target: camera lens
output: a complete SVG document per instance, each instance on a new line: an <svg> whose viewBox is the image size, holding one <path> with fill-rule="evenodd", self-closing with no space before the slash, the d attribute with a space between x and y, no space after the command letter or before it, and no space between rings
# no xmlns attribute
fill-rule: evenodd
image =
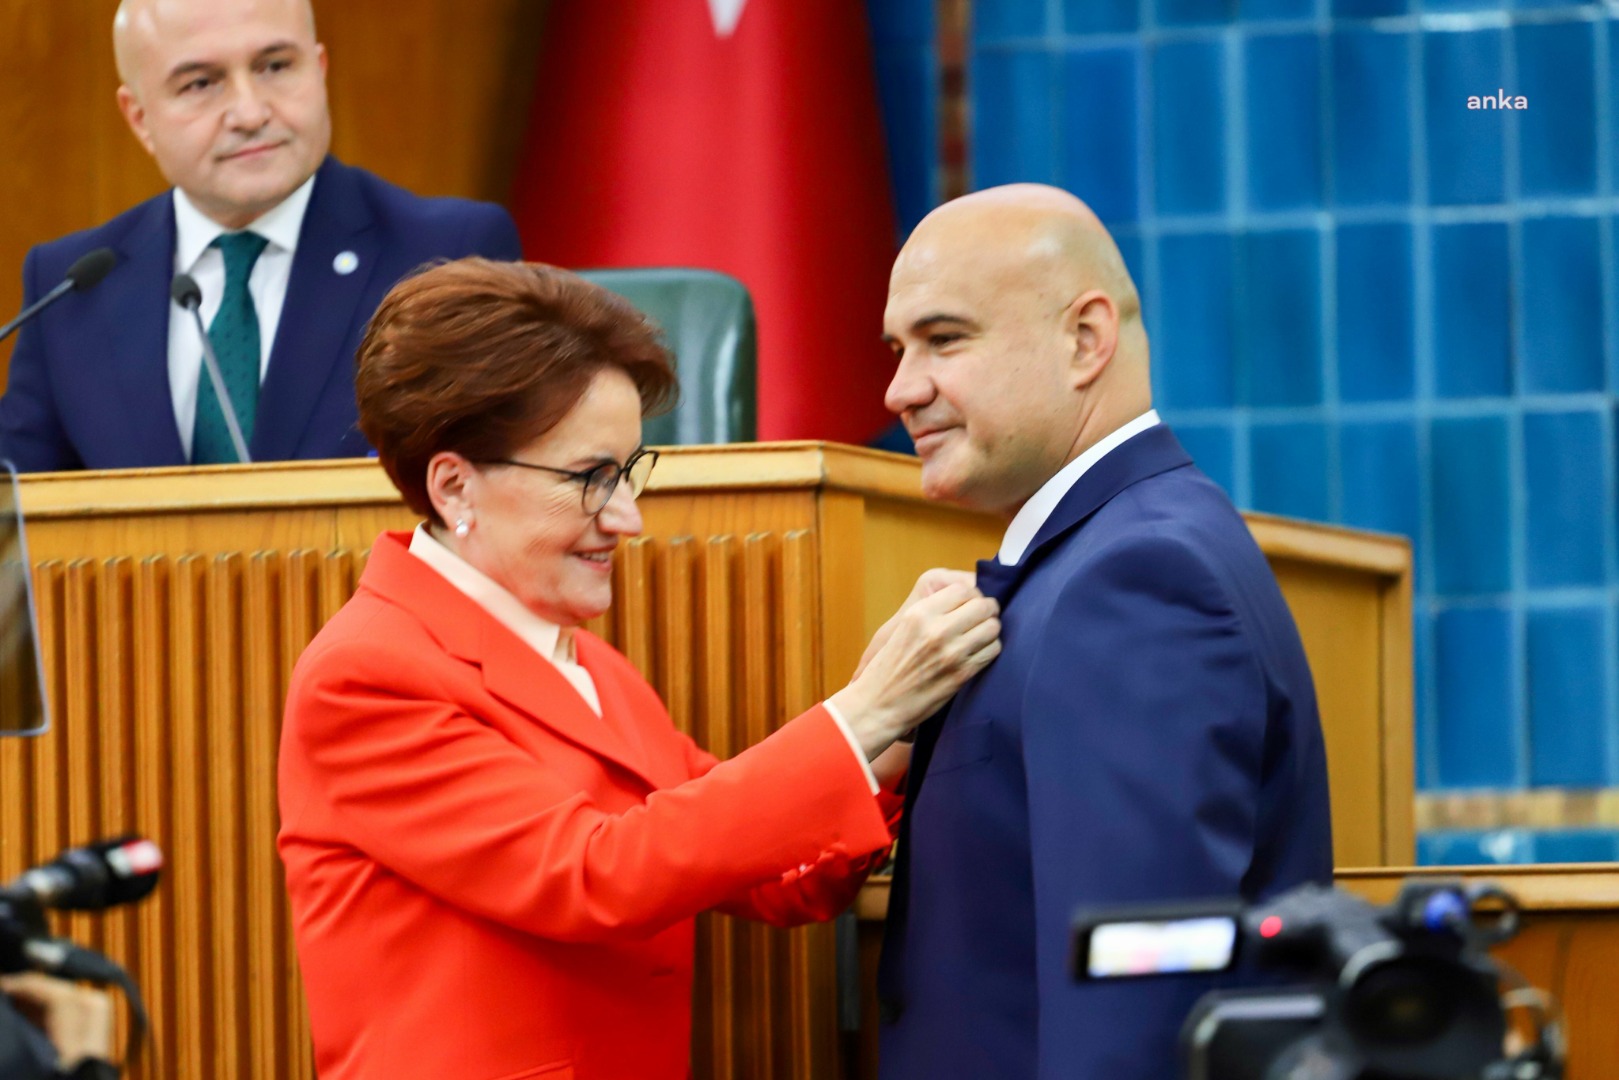
<svg viewBox="0 0 1619 1080"><path fill-rule="evenodd" d="M1450 973L1441 967L1415 958L1406 958L1380 966L1368 972L1355 986L1345 1004L1345 1019L1362 1038L1384 1045L1411 1045L1430 1041L1441 1035L1456 1019L1457 997L1452 993Z"/></svg>

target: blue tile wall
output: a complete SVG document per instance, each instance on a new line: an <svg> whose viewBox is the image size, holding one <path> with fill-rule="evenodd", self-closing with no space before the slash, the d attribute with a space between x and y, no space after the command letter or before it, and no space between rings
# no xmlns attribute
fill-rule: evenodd
<svg viewBox="0 0 1619 1080"><path fill-rule="evenodd" d="M1593 410L1567 413L1527 413L1523 419L1524 479L1527 530L1525 552L1527 586L1534 588L1581 586L1601 587L1606 583L1608 556L1607 516L1604 501L1597 497L1604 488L1608 455L1605 449L1605 413Z"/></svg>
<svg viewBox="0 0 1619 1080"><path fill-rule="evenodd" d="M1219 38L1167 42L1150 51L1152 118L1153 181L1156 211L1161 215L1218 212L1225 207L1225 162L1226 84L1223 45Z"/></svg>
<svg viewBox="0 0 1619 1080"><path fill-rule="evenodd" d="M1239 238L1238 317L1239 386L1242 400L1251 405L1304 406L1321 403L1323 384L1320 328L1321 300L1318 234L1312 230L1250 232Z"/></svg>
<svg viewBox="0 0 1619 1080"><path fill-rule="evenodd" d="M1603 331L1604 292L1601 283L1600 222L1594 217L1550 217L1525 220L1522 226L1522 313L1521 376L1524 390L1531 393L1576 393L1603 390L1605 367Z"/></svg>
<svg viewBox="0 0 1619 1080"><path fill-rule="evenodd" d="M1329 459L1328 434L1323 425L1316 423L1253 424L1250 437L1252 456L1272 464L1252 476L1251 506L1255 510L1315 520L1330 519Z"/></svg>
<svg viewBox="0 0 1619 1080"><path fill-rule="evenodd" d="M1022 181L1052 183L1056 180L1057 135L1053 121L1055 108L1053 71L1055 58L1048 52L1033 49L1009 48L977 52L974 68L975 132L971 155L974 177L983 186Z"/></svg>
<svg viewBox="0 0 1619 1080"><path fill-rule="evenodd" d="M1435 649L1437 713L1436 740L1439 782L1445 787L1500 788L1522 783L1522 733L1518 720L1519 678L1515 658L1517 645L1512 613L1503 607L1453 608L1440 612L1435 621Z"/></svg>
<svg viewBox="0 0 1619 1080"><path fill-rule="evenodd" d="M939 73L933 0L869 0L867 5L896 221L897 241L901 241L939 200L937 165L939 138L938 109Z"/></svg>
<svg viewBox="0 0 1619 1080"><path fill-rule="evenodd" d="M1409 420L1345 421L1339 430L1342 491L1342 523L1419 539L1422 534L1420 447L1416 424Z"/></svg>
<svg viewBox="0 0 1619 1080"><path fill-rule="evenodd" d="M1136 220L1138 183L1136 147L1139 54L1136 50L1125 48L1081 49L1062 56L1059 61L1059 82L1064 91L1058 103L1059 129L1063 132L1057 165L1059 185L1083 198L1107 224Z"/></svg>
<svg viewBox="0 0 1619 1080"><path fill-rule="evenodd" d="M1223 234L1173 234L1162 237L1159 244L1159 305L1153 370L1158 398L1166 407L1192 409L1229 408L1236 404L1235 351L1235 253L1231 236Z"/></svg>
<svg viewBox="0 0 1619 1080"><path fill-rule="evenodd" d="M1425 138L1429 175L1429 201L1438 204L1498 203L1505 194L1505 127L1513 121L1511 112L1467 109L1467 98L1494 94L1505 85L1505 34L1498 30L1481 30L1428 32L1424 37Z"/></svg>
<svg viewBox="0 0 1619 1080"><path fill-rule="evenodd" d="M1595 195L1597 188L1597 126L1594 49L1595 27L1590 22L1522 25L1514 29L1514 48L1519 76L1514 90L1527 98L1529 108L1517 116L1522 193L1523 197Z"/></svg>
<svg viewBox="0 0 1619 1080"><path fill-rule="evenodd" d="M1250 38L1243 58L1246 116L1247 160L1265 157L1266 168L1248 170L1247 198L1251 210L1284 210L1319 207L1323 200L1323 134L1321 128L1321 97L1320 40L1313 34L1266 35Z"/></svg>
<svg viewBox="0 0 1619 1080"><path fill-rule="evenodd" d="M1430 486L1434 524L1432 551L1436 592L1451 595L1497 594L1510 590L1512 583L1512 521L1508 420L1502 416L1433 420L1430 431L1431 478Z"/></svg>
<svg viewBox="0 0 1619 1080"><path fill-rule="evenodd" d="M1561 0L975 0L968 83L973 186L1019 179L1053 179L1088 198L1116 234L1141 291L1152 344L1155 402L1205 470L1243 506L1405 534L1414 541L1417 775L1423 790L1619 786L1619 226L1619 7ZM1619 830L1441 832L1421 838L1424 862L1619 858ZM917 118L924 71L903 31L878 31L879 59L889 109ZM895 171L903 218L938 200L919 167ZM893 25L932 20L924 0L870 0L894 6ZM1526 97L1528 109L1468 109L1467 98ZM920 135L893 130L894 154L917 152Z"/></svg>
<svg viewBox="0 0 1619 1080"><path fill-rule="evenodd" d="M1604 606L1588 606L1568 609L1530 611L1527 618L1527 662L1529 706L1530 779L1533 784L1590 788L1612 783L1607 718L1612 711L1607 698L1606 672L1591 665L1590 659L1607 651L1607 612Z"/></svg>
<svg viewBox="0 0 1619 1080"><path fill-rule="evenodd" d="M1494 222L1434 226L1431 233L1434 287L1433 303L1435 388L1439 396L1455 398L1506 396L1512 392L1511 268L1508 227Z"/></svg>
<svg viewBox="0 0 1619 1080"><path fill-rule="evenodd" d="M1336 205L1406 204L1410 199L1412 182L1410 54L1413 36L1408 32L1390 32L1357 28L1333 34L1331 79L1333 88L1332 147L1332 195Z"/></svg>
<svg viewBox="0 0 1619 1080"><path fill-rule="evenodd" d="M1339 398L1346 402L1394 402L1410 400L1416 389L1416 356L1412 230L1408 223L1398 222L1342 226L1336 234L1336 359Z"/></svg>

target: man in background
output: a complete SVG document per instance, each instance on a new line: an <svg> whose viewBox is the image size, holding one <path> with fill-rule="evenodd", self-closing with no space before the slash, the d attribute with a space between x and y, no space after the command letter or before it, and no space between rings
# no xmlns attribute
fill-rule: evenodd
<svg viewBox="0 0 1619 1080"><path fill-rule="evenodd" d="M25 471L221 463L237 461L220 399L202 366L202 345L191 313L170 301L170 283L177 273L191 274L201 288L203 317L253 461L361 456L369 449L355 426L354 355L366 322L389 287L425 261L476 254L504 260L521 257L515 226L504 209L463 200L420 198L329 156L330 128L325 79L327 63L308 0L123 0L113 24L120 110L173 188L101 226L34 248L24 263L25 303L55 286L79 257L109 247L119 259L107 278L88 292L67 297L20 331L0 409L0 453Z"/></svg>
<svg viewBox="0 0 1619 1080"><path fill-rule="evenodd" d="M1068 963L1070 919L1079 907L1240 897L1255 902L1307 881L1330 883L1332 860L1325 754L1311 677L1295 626L1266 561L1227 496L1199 471L1151 406L1148 347L1136 289L1112 239L1084 203L1054 188L1021 184L972 194L935 210L911 235L892 270L884 333L899 361L885 400L914 440L928 497L998 514L1009 522L998 558L979 563L978 587L1002 603L1003 655L919 730L881 964L881 1074L887 1080L937 1077L1162 1080L1177 1076L1176 1034L1197 998L1214 985L1209 976L1073 983Z"/></svg>

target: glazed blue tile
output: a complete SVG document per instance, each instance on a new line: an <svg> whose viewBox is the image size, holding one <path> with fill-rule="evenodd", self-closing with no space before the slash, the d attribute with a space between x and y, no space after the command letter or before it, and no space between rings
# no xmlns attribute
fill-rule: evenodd
<svg viewBox="0 0 1619 1080"><path fill-rule="evenodd" d="M1408 55L1411 44L1410 33L1357 30L1333 34L1332 45L1333 112L1333 200L1337 205L1354 206L1385 203L1406 204L1411 198L1410 112L1412 99Z"/></svg>
<svg viewBox="0 0 1619 1080"><path fill-rule="evenodd" d="M1438 704L1437 733L1440 784L1450 788L1503 788L1519 785L1521 776L1517 670L1510 613L1502 609L1455 609L1440 612L1436 621L1436 683Z"/></svg>
<svg viewBox="0 0 1619 1080"><path fill-rule="evenodd" d="M978 188L1016 181L1051 182L1055 181L1052 66L1050 54L1039 50L986 50L976 53L972 76L975 138L972 155L973 177Z"/></svg>
<svg viewBox="0 0 1619 1080"><path fill-rule="evenodd" d="M1182 425L1175 422L1171 413L1165 420L1172 425L1175 435L1190 455L1197 467L1211 478L1234 499L1236 495L1234 433L1230 425Z"/></svg>
<svg viewBox="0 0 1619 1080"><path fill-rule="evenodd" d="M1237 0L1155 0L1155 17L1158 24L1165 26L1207 25L1233 21L1237 10Z"/></svg>
<svg viewBox="0 0 1619 1080"><path fill-rule="evenodd" d="M1552 393L1599 391L1604 385L1603 300L1600 223L1597 218L1562 218L1525 219L1522 228L1522 332L1520 384L1525 393Z"/></svg>
<svg viewBox="0 0 1619 1080"><path fill-rule="evenodd" d="M1158 214L1186 214L1222 211L1226 206L1224 132L1226 94L1222 44L1217 40L1163 43L1151 52L1151 85L1155 204Z"/></svg>
<svg viewBox="0 0 1619 1080"><path fill-rule="evenodd" d="M1331 520L1327 433L1325 425L1312 423L1256 424L1250 429L1250 473L1251 509L1317 521Z"/></svg>
<svg viewBox="0 0 1619 1080"><path fill-rule="evenodd" d="M1239 0L1239 19L1246 21L1299 19L1312 18L1315 12L1315 0Z"/></svg>
<svg viewBox="0 0 1619 1080"><path fill-rule="evenodd" d="M1344 421L1340 429L1340 471L1343 508L1340 521L1347 525L1403 535L1415 541L1419 537L1422 517L1417 431L1414 421L1384 421L1368 422Z"/></svg>
<svg viewBox="0 0 1619 1080"><path fill-rule="evenodd" d="M1138 172L1137 117L1139 50L1133 47L1080 50L1061 56L1058 69L1062 96L1058 104L1058 128L1062 133L1058 164L1058 184L1085 200L1104 222L1111 224L1137 219Z"/></svg>
<svg viewBox="0 0 1619 1080"><path fill-rule="evenodd" d="M1352 402L1409 400L1415 392L1414 292L1411 227L1403 223L1341 226L1336 235L1336 348L1340 400Z"/></svg>
<svg viewBox="0 0 1619 1080"><path fill-rule="evenodd" d="M1607 22L1608 52L1610 63L1610 74L1608 80L1609 99L1607 108L1608 130L1602 141L1608 156L1608 189L1610 193L1619 193L1619 78L1614 77L1611 71L1614 58L1619 57L1619 18L1609 18Z"/></svg>
<svg viewBox="0 0 1619 1080"><path fill-rule="evenodd" d="M1158 260L1161 295L1155 307L1159 337L1155 345L1153 369L1158 382L1158 400L1168 408L1230 408L1236 403L1234 257L1233 239L1224 233L1161 236Z"/></svg>
<svg viewBox="0 0 1619 1080"><path fill-rule="evenodd" d="M1127 269L1135 283L1145 311L1156 310L1156 305L1146 291L1146 269L1144 261L1143 240L1133 227L1125 226L1113 230L1115 242L1125 263Z"/></svg>
<svg viewBox="0 0 1619 1080"><path fill-rule="evenodd" d="M936 76L931 50L925 46L895 46L877 50L877 79L886 134L890 175L899 235L904 237L935 204L933 166L937 141L936 95L934 91Z"/></svg>
<svg viewBox="0 0 1619 1080"><path fill-rule="evenodd" d="M1508 829L1488 831L1438 831L1422 833L1418 838L1418 863L1427 866L1459 866L1521 864L1537 861L1535 838L1528 830Z"/></svg>
<svg viewBox="0 0 1619 1080"><path fill-rule="evenodd" d="M1016 39L1026 39L1042 36L1046 31L1046 0L995 0L991 3L974 5L971 20L971 33L974 41L980 44Z"/></svg>
<svg viewBox="0 0 1619 1080"><path fill-rule="evenodd" d="M1524 471L1527 525L1526 550L1526 575L1529 588L1605 585L1605 533L1606 501L1596 496L1603 491L1606 469L1602 414L1595 411L1556 413L1527 412L1523 420Z"/></svg>
<svg viewBox="0 0 1619 1080"><path fill-rule="evenodd" d="M1531 611L1527 620L1527 669L1529 685L1530 781L1534 786L1596 787L1606 785L1610 779L1607 767L1609 744L1606 680L1607 656L1604 609L1593 607L1583 609Z"/></svg>
<svg viewBox="0 0 1619 1080"><path fill-rule="evenodd" d="M1521 191L1523 197L1595 195L1597 188L1597 147L1596 72L1593 24L1585 22L1519 25L1514 29L1517 85L1508 90L1527 99L1527 110L1516 113L1519 132Z"/></svg>
<svg viewBox="0 0 1619 1080"><path fill-rule="evenodd" d="M1069 34L1135 31L1139 25L1139 0L1063 0L1063 31Z"/></svg>
<svg viewBox="0 0 1619 1080"><path fill-rule="evenodd" d="M1508 463L1508 425L1503 417L1436 418L1430 428L1431 493L1435 590L1441 595L1501 593L1511 588L1510 540L1511 530L1511 490Z"/></svg>
<svg viewBox="0 0 1619 1080"><path fill-rule="evenodd" d="M1436 390L1440 397L1460 398L1508 395L1512 392L1509 241L1507 226L1498 222L1437 226L1432 229L1434 355Z"/></svg>
<svg viewBox="0 0 1619 1080"><path fill-rule="evenodd" d="M1264 406L1294 406L1319 404L1322 399L1322 366L1320 329L1321 283L1318 234L1313 229L1247 233L1239 242L1238 311L1239 378L1240 398L1246 404Z"/></svg>
<svg viewBox="0 0 1619 1080"><path fill-rule="evenodd" d="M1590 863L1619 861L1619 831L1608 829L1562 829L1539 832L1534 837L1534 861L1538 863Z"/></svg>
<svg viewBox="0 0 1619 1080"><path fill-rule="evenodd" d="M1411 0L1332 0L1332 14L1337 18L1361 18L1382 17L1403 14L1409 10Z"/></svg>
<svg viewBox="0 0 1619 1080"><path fill-rule="evenodd" d="M1490 11L1497 10L1504 6L1501 0L1422 0L1422 7L1423 11L1444 12L1475 11Z"/></svg>
<svg viewBox="0 0 1619 1080"><path fill-rule="evenodd" d="M1320 50L1318 37L1313 33L1248 37L1243 60L1246 111L1248 200L1255 210L1289 210L1320 207L1323 200L1323 165Z"/></svg>
<svg viewBox="0 0 1619 1080"><path fill-rule="evenodd" d="M933 0L867 0L867 9L873 43L880 49L889 43L929 44L936 36Z"/></svg>
<svg viewBox="0 0 1619 1080"><path fill-rule="evenodd" d="M1498 30L1471 30L1463 32L1428 32L1424 38L1425 117L1430 203L1439 204L1499 203L1505 190L1504 132L1510 113L1467 109L1467 97L1492 94L1504 86L1504 34Z"/></svg>

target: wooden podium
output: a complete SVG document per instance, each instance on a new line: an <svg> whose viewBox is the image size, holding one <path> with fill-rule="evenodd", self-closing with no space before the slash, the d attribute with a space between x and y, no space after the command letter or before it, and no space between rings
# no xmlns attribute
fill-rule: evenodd
<svg viewBox="0 0 1619 1080"><path fill-rule="evenodd" d="M130 830L153 836L167 852L170 869L155 898L133 909L64 920L60 929L126 963L148 996L159 1058L131 1075L185 1079L312 1077L307 1029L276 851L275 763L282 698L291 666L314 631L348 596L376 533L415 524L374 461L26 476L20 486L36 577L52 731L35 739L0 739L0 875L10 875L74 842ZM723 758L844 684L869 637L930 565L966 567L998 546L1001 522L922 501L915 460L834 445L798 443L667 450L642 502L647 534L622 548L615 570L615 607L598 628L656 684L676 722ZM1339 864L1386 867L1412 861L1410 555L1404 541L1254 516L1249 523L1276 569L1310 652L1326 721ZM701 921L693 1063L696 1077L822 1080L861 1070L842 1059L834 930L826 925L782 933L720 917Z"/></svg>

